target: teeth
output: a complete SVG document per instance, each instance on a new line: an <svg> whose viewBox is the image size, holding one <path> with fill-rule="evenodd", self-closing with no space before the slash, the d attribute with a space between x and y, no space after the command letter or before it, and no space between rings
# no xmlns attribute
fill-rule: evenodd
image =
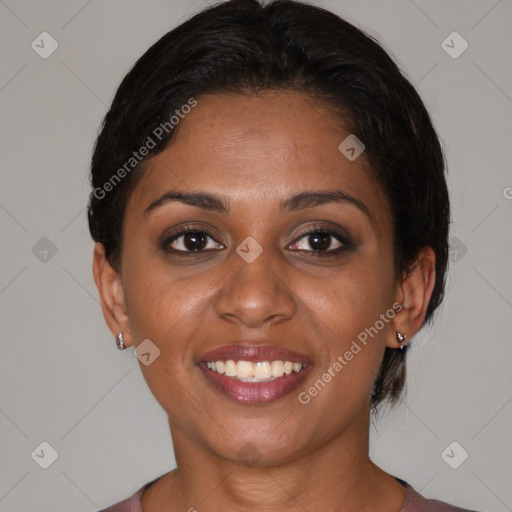
<svg viewBox="0 0 512 512"><path fill-rule="evenodd" d="M232 377L237 375L236 365L234 361L233 360L229 360L225 362L225 374L226 376L230 376ZM217 371L217 363L215 362L211 362L213 363L209 363L213 366L210 369L214 370L212 371ZM218 362L222 365L221 361Z"/></svg>
<svg viewBox="0 0 512 512"><path fill-rule="evenodd" d="M253 377L259 379L268 379L272 377L271 369L270 367L270 363L266 361L262 362L258 362L254 365L253 372Z"/></svg>
<svg viewBox="0 0 512 512"><path fill-rule="evenodd" d="M236 369L236 376L240 378L246 378L253 377L253 364L250 362L241 360L237 362Z"/></svg>
<svg viewBox="0 0 512 512"><path fill-rule="evenodd" d="M297 373L298 372L302 369L302 364L300 363L293 363L293 372Z"/></svg>
<svg viewBox="0 0 512 512"><path fill-rule="evenodd" d="M284 363L281 361L274 361L271 363L271 367L272 377L276 378L281 377L284 375Z"/></svg>
<svg viewBox="0 0 512 512"><path fill-rule="evenodd" d="M293 372L296 373L302 370L307 365L300 363L294 363L290 361L259 361L255 363L243 360L236 361L232 360L225 361L206 362L206 367L215 372L247 382L271 381L284 375L289 375Z"/></svg>
<svg viewBox="0 0 512 512"><path fill-rule="evenodd" d="M225 372L225 366L224 362L220 361L219 361L215 363L216 367L216 371L221 374L224 374Z"/></svg>

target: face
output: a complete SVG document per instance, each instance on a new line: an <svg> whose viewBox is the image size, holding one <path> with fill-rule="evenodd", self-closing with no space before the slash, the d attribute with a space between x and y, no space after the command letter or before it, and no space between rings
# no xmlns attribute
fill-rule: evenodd
<svg viewBox="0 0 512 512"><path fill-rule="evenodd" d="M256 451L260 464L274 464L305 455L339 436L366 438L370 394L393 323L390 311L397 297L392 248L392 221L388 201L369 169L364 153L352 162L337 148L348 135L332 110L302 93L287 91L251 96L203 96L179 125L170 145L147 164L143 177L128 201L125 217L120 280L127 320L124 330L136 346L148 338L161 352L149 366L141 364L141 370L154 396L169 415L171 427L182 432L197 445L227 459L240 460L247 448ZM176 194L201 196L176 199Z"/></svg>

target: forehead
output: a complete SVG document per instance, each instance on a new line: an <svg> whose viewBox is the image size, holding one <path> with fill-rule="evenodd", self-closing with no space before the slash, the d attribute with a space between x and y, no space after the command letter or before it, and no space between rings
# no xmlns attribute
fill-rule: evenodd
<svg viewBox="0 0 512 512"><path fill-rule="evenodd" d="M373 175L364 154L351 162L338 148L349 135L339 114L324 104L303 93L292 91L275 91L254 95L207 95L199 97L197 106L181 120L168 147L147 163L143 172L143 176L131 198L134 205L146 206L167 190L180 188L183 192L206 191L228 197L230 205L255 205L270 207L293 194L307 190L341 189L346 193L359 198L374 210L385 208L387 202L377 181Z"/></svg>

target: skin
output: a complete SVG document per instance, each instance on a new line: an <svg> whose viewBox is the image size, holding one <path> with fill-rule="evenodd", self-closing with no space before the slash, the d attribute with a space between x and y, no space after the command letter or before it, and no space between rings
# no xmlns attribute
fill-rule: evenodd
<svg viewBox="0 0 512 512"><path fill-rule="evenodd" d="M142 179L130 197L125 214L121 267L119 274L107 263L102 244L95 245L93 270L106 321L115 337L122 330L127 347L149 339L162 351L150 366L139 365L149 388L168 415L178 468L159 479L141 496L144 512L184 510L233 511L305 510L398 512L404 502L404 487L368 459L370 393L386 347L398 348L396 330L410 338L421 328L434 283L434 253L429 247L420 252L414 269L406 276L394 275L390 205L363 155L351 162L337 148L348 135L333 110L300 92L282 91L246 96L209 95L198 98L198 105L180 123L169 146L148 163ZM236 403L213 389L195 363L201 353L241 340L273 343L308 356L314 368L297 390L274 402L252 405ZM306 406L298 402L298 393L308 389L350 346L360 332L374 324L396 301L404 307ZM342 190L365 204L369 214L349 202L330 203L282 214L279 203L298 192ZM185 223L209 233L208 252L189 257L162 250L159 241L180 231ZM145 209L168 191L203 192L227 197L231 209L227 215L174 201L167 202L145 215ZM315 256L307 235L301 233L316 224L349 233L353 245L334 256ZM262 246L263 253L249 265L235 250L250 235ZM243 449L254 452L256 463L245 464L238 453ZM328 250L338 248L340 244L334 237L327 239ZM169 248L185 249L183 236Z"/></svg>

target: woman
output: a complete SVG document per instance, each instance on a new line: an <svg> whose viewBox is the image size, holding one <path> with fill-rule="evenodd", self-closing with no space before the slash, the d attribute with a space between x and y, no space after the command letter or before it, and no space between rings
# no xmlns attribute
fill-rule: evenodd
<svg viewBox="0 0 512 512"><path fill-rule="evenodd" d="M442 302L448 251L449 202L439 141L420 97L382 48L361 31L333 14L313 6L284 0L262 6L255 0L234 0L206 9L159 40L138 61L121 84L105 120L93 154L89 225L95 242L94 275L101 298L104 315L120 349L134 346L148 387L168 415L178 468L151 482L109 511L242 510L373 511L454 511L462 509L421 497L408 483L378 468L368 457L369 417L380 403L397 401L404 383L407 345Z"/></svg>

